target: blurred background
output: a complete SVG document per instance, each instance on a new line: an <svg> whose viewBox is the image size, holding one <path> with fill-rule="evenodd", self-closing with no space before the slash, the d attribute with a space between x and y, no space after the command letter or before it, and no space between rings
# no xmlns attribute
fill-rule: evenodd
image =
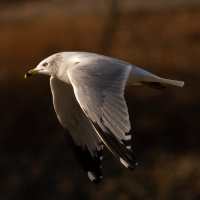
<svg viewBox="0 0 200 200"><path fill-rule="evenodd" d="M151 200L200 200L200 160L199 156L200 148L199 124L200 120L200 85L199 81L200 65L200 0L170 0L166 1L152 0L75 0L56 0L30 1L0 0L0 102L1 106L0 125L0 200L23 200L80 199ZM105 149L103 163L103 179L101 184L96 186L91 183L75 159L66 143L65 138L54 111L48 76L38 76L25 80L24 76L25 72L36 67L41 60L55 53L64 51L81 51L92 52L114 57L133 64L164 78L181 80L186 82L184 88L169 86L165 92L148 88L144 86L127 87L125 95L129 110L133 137L132 142L134 151L139 163L135 171L131 172L124 167Z"/></svg>

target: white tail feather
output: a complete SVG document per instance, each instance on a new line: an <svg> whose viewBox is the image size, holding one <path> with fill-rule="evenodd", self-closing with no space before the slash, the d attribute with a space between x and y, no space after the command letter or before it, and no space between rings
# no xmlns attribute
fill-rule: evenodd
<svg viewBox="0 0 200 200"><path fill-rule="evenodd" d="M156 82L160 83L169 84L181 87L185 86L183 81L172 80L161 78L151 73L139 68L135 66L134 65L127 81L127 85L137 85L142 83L140 82Z"/></svg>
<svg viewBox="0 0 200 200"><path fill-rule="evenodd" d="M175 86L182 87L184 86L184 82L183 81L171 80L162 78L158 78L159 81L155 81L158 82L166 84L170 84Z"/></svg>

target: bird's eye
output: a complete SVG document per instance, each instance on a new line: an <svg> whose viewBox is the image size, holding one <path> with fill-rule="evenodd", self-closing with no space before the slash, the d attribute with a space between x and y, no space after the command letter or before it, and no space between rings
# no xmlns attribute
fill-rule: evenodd
<svg viewBox="0 0 200 200"><path fill-rule="evenodd" d="M45 67L49 64L47 62L46 62L41 65Z"/></svg>

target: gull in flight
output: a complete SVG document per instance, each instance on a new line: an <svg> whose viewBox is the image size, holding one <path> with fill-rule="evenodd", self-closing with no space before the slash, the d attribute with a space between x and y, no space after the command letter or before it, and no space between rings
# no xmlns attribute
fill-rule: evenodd
<svg viewBox="0 0 200 200"><path fill-rule="evenodd" d="M168 84L183 87L184 82L180 81L165 79L148 72L128 63L109 57L92 53L80 52L64 52L57 53L45 59L34 69L25 74L25 78L35 74L44 74L50 76L50 85L53 98L54 108L59 121L64 129L67 141L78 161L90 179L96 184L100 183L102 178L101 165L103 145L105 145L118 160L126 167L133 170L137 164L136 160L131 149L131 139L130 130L131 128L127 106L124 97L124 90L126 85L145 85L157 89L163 90L166 88L161 84Z"/></svg>

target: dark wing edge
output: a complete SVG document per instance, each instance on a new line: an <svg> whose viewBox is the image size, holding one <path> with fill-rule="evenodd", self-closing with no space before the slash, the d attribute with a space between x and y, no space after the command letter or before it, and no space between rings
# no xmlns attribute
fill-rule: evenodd
<svg viewBox="0 0 200 200"><path fill-rule="evenodd" d="M76 146L70 134L67 129L63 128L64 130L64 132L67 142L71 149L75 157L78 161L80 165L86 173L91 181L95 184L97 184L101 183L102 175L101 167L102 153L102 149L100 150L97 149L96 152L94 152L95 157L92 157L86 145L84 150L81 146ZM98 144L101 145L103 144Z"/></svg>
<svg viewBox="0 0 200 200"><path fill-rule="evenodd" d="M97 122L93 122L92 120L90 120L91 122L98 134L101 139L107 147L120 161L124 166L131 170L134 170L136 165L138 164L136 159L131 149L127 149L124 145L125 144L120 143L119 141L108 128L103 125L103 121L101 119L101 124L100 126Z"/></svg>

